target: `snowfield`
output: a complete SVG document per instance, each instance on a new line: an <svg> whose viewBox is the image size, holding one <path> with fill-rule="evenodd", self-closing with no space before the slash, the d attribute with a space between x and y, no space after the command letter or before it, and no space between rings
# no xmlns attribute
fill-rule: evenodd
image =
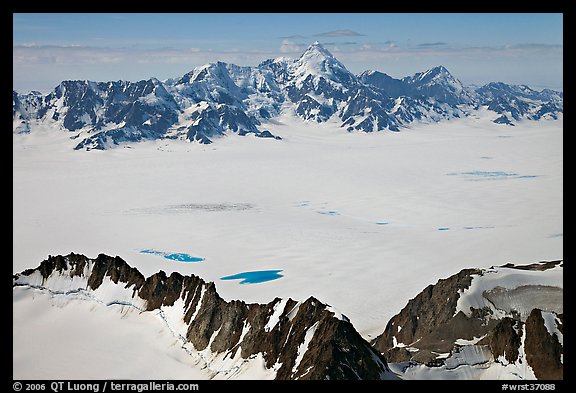
<svg viewBox="0 0 576 393"><path fill-rule="evenodd" d="M209 146L177 140L151 141L119 146L110 150L75 151L71 133L40 126L28 134L13 134L13 274L36 266L49 255L80 253L92 258L101 253L120 256L147 276L160 270L194 274L214 283L222 298L266 303L277 297L303 300L313 295L347 317L365 338L370 339L381 333L389 319L426 286L468 267L486 268L510 263L523 264L563 258L563 120L520 121L514 127L492 123L495 114L482 111L465 119L418 125L400 132L348 133L335 122L306 123L288 113L261 127L284 139L278 140L232 135L217 139ZM26 296L33 289L14 288L14 378L142 378L209 378L209 373L200 369L198 360L188 356L157 317L133 312L101 312L106 307L75 299L62 309L57 296L42 295ZM282 278L253 285L220 279L243 271L282 270ZM141 253L147 249L188 254L205 260L192 263L168 259L153 253ZM84 343L80 353L98 355L83 357L81 365L61 348L73 348L70 341ZM135 359L153 359L156 365L169 358L155 375ZM250 367L244 377L271 378L272 373ZM53 308L66 317L53 318Z"/></svg>

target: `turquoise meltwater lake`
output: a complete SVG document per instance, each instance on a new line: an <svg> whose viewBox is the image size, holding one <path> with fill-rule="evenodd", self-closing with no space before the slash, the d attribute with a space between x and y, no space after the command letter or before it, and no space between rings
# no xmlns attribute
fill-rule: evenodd
<svg viewBox="0 0 576 393"><path fill-rule="evenodd" d="M283 270L263 270L261 271L256 271L244 272L229 276L221 277L221 280L242 280L238 283L243 284L255 284L269 281L278 279L284 276L279 273Z"/></svg>
<svg viewBox="0 0 576 393"><path fill-rule="evenodd" d="M206 259L199 257L195 257L185 253L172 253L150 249L146 249L146 250L139 251L142 253L158 255L170 260L181 262L201 262Z"/></svg>

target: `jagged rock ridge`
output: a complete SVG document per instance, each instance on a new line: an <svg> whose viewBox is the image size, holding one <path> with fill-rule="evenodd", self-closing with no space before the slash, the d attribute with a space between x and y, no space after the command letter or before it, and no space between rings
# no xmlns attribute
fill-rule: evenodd
<svg viewBox="0 0 576 393"><path fill-rule="evenodd" d="M490 83L475 89L465 87L443 65L398 80L378 71L367 71L355 76L324 47L316 41L296 60L281 58L267 60L255 67L244 67L218 62L198 67L181 77L162 82L154 78L135 82L120 81L114 82L64 81L45 97L37 92L22 94L13 91L13 133L29 132L38 123L53 124L72 133L72 138L80 140L75 149L106 149L124 142L136 142L148 139L182 139L207 144L229 132L266 138L282 139L261 127L264 121L275 118L287 109L305 121L323 122L336 118L346 130L368 132L388 130L397 131L415 121L436 121L467 116L482 106L495 113L494 123L510 125L519 120L557 119L563 111L563 93L545 89L539 92L522 85L517 86L500 83Z"/></svg>
<svg viewBox="0 0 576 393"><path fill-rule="evenodd" d="M450 370L463 365L486 367L494 363L511 369L520 378L563 379L563 314L562 261L550 261L521 266L510 264L489 269L466 269L446 279L441 279L434 285L429 285L388 322L385 331L371 343L384 354L388 361L393 363L408 362L406 367L422 365Z"/></svg>
<svg viewBox="0 0 576 393"><path fill-rule="evenodd" d="M267 304L249 304L236 300L227 302L218 295L214 283L207 283L197 276L184 276L175 272L168 276L162 271L146 278L135 268L130 266L119 257L112 257L102 254L94 259L72 253L66 256L50 256L35 269L30 269L13 276L13 286L25 286L72 296L79 294L93 298L108 305L119 304L131 306L144 312L156 310L163 311L163 317L170 328L197 351L209 350L212 354L223 354L232 358L239 356L245 360L258 355L263 356L266 368L276 370L276 379L392 379L396 376L391 373L384 358L363 339L346 318L330 307L311 297L303 302L277 298Z"/></svg>

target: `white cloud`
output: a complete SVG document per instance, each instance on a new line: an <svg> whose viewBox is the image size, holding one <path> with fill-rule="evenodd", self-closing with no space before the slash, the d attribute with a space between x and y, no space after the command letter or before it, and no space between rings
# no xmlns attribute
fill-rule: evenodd
<svg viewBox="0 0 576 393"><path fill-rule="evenodd" d="M124 79L131 80L146 79L153 76L162 79L178 77L198 66L211 62L220 61L242 65L254 66L264 60L282 55L298 57L308 45L284 38L278 48L264 51L235 49L215 51L196 48L179 49L173 48L146 49L142 48L95 47L75 45L57 46L31 43L13 46L13 81L15 90L50 90L64 79L85 79L101 81ZM445 45L400 45L392 41L379 42L366 42L360 45L339 45L330 49L352 72L359 73L368 69L379 70L395 77L403 77L442 64L464 82L501 81L509 83L536 83L556 88L562 84L563 45L524 44L475 47Z"/></svg>
<svg viewBox="0 0 576 393"><path fill-rule="evenodd" d="M285 39L305 39L308 37L298 34L294 34L294 35L278 37L278 38Z"/></svg>
<svg viewBox="0 0 576 393"><path fill-rule="evenodd" d="M221 61L242 65L256 65L262 61L278 54L264 51L249 51L234 49L223 51L213 51L194 48L183 49L167 48L150 49L44 45L13 46L13 88L18 91L39 90L45 92L50 91L63 80L74 79L104 81L124 79L133 81L153 77L163 79L179 77L196 67L212 62Z"/></svg>
<svg viewBox="0 0 576 393"><path fill-rule="evenodd" d="M296 43L293 41L288 39L284 39L281 44L280 47L280 53L285 54L301 52L305 49L305 45Z"/></svg>
<svg viewBox="0 0 576 393"><path fill-rule="evenodd" d="M315 36L320 37L353 37L364 36L364 35L349 29L339 29L341 30L337 30L315 34Z"/></svg>

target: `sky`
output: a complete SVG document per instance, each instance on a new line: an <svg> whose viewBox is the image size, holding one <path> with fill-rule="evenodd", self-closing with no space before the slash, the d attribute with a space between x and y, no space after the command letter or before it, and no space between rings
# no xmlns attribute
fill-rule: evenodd
<svg viewBox="0 0 576 393"><path fill-rule="evenodd" d="M210 62L222 61L239 65L254 66L267 59L283 56L296 59L312 42L319 41L352 72L357 74L370 69L383 72L398 79L442 64L465 85L478 85L498 81L513 84L525 84L537 90L544 88L563 90L563 15L559 13L390 13L198 13L194 14L146 13L14 13L13 18L13 88L20 93L35 90L48 93L63 80L76 79L100 81L123 80L135 81L155 77L161 80L180 77L194 68Z"/></svg>

